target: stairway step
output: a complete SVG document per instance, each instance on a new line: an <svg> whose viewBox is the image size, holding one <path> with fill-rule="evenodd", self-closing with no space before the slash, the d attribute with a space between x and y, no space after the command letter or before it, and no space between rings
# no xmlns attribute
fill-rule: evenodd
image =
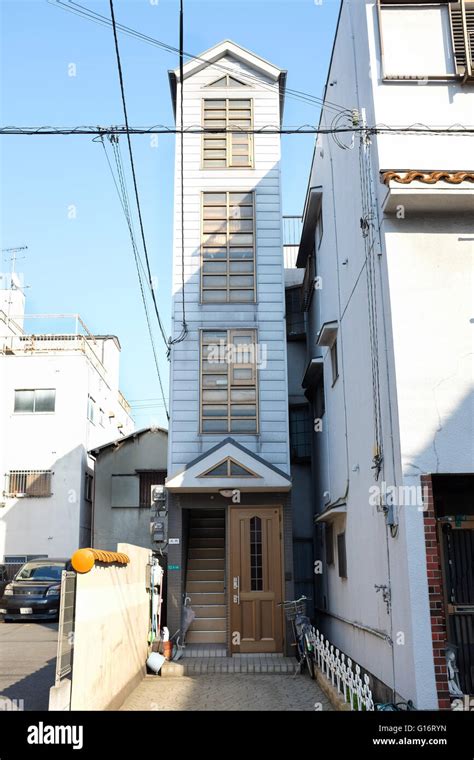
<svg viewBox="0 0 474 760"><path fill-rule="evenodd" d="M226 631L189 631L186 635L186 644L211 643L220 643L225 644L227 639Z"/></svg>
<svg viewBox="0 0 474 760"><path fill-rule="evenodd" d="M198 537L190 536L189 543L189 549L202 548L222 548L224 551L225 545L225 537Z"/></svg>
<svg viewBox="0 0 474 760"><path fill-rule="evenodd" d="M213 570L224 569L225 565L225 558L203 558L199 559L188 559L187 568L188 571L197 570Z"/></svg>
<svg viewBox="0 0 474 760"><path fill-rule="evenodd" d="M188 631L226 631L226 618L195 618Z"/></svg>
<svg viewBox="0 0 474 760"><path fill-rule="evenodd" d="M187 596L191 599L191 605L194 609L194 604L199 605L212 605L210 604L225 605L225 594L216 592L217 593L207 592L203 593L197 592L191 593L187 592Z"/></svg>
<svg viewBox="0 0 474 760"><path fill-rule="evenodd" d="M208 570L202 570L192 569L187 571L187 580L190 581L211 580L224 582L224 569Z"/></svg>
<svg viewBox="0 0 474 760"><path fill-rule="evenodd" d="M186 594L188 595L199 592L217 592L224 593L224 581L208 581L210 580L192 581L188 580Z"/></svg>
<svg viewBox="0 0 474 760"><path fill-rule="evenodd" d="M190 538L219 538L223 539L225 535L225 529L220 527L192 527L190 533Z"/></svg>
<svg viewBox="0 0 474 760"><path fill-rule="evenodd" d="M188 559L207 559L205 558L214 559L225 559L225 554L224 547L190 547L188 553Z"/></svg>
<svg viewBox="0 0 474 760"><path fill-rule="evenodd" d="M193 604L192 608L196 614L196 619L221 618L226 618L226 604Z"/></svg>

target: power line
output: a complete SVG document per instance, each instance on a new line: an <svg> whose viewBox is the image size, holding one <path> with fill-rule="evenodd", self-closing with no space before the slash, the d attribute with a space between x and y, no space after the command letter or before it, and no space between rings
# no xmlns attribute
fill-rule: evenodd
<svg viewBox="0 0 474 760"><path fill-rule="evenodd" d="M103 26L110 25L110 21L104 16L82 5L71 0L67 4L59 0L47 0L53 6L72 13ZM325 107L336 112L342 112L346 109L338 104L306 92L286 87L287 96L307 103L311 105L321 107L324 102ZM117 24L117 28L123 33L174 54L179 53L179 49L122 24ZM184 52L186 58L203 62L207 65L227 73L235 73L235 71L217 62L210 62L202 56ZM268 89L276 89L278 84L267 83L248 72L240 71L238 77L258 82L259 86Z"/></svg>
<svg viewBox="0 0 474 760"><path fill-rule="evenodd" d="M180 0L179 29L179 59L180 81L180 125L181 129L180 140L180 196L181 208L180 212L181 220L181 276L182 298L182 330L178 337L170 341L170 346L183 341L186 337L188 332L186 321L185 302L185 281L184 264L185 260L184 247L184 135L183 131L184 117L184 78L183 74L184 56L183 52L184 36L184 15L183 0Z"/></svg>
<svg viewBox="0 0 474 760"><path fill-rule="evenodd" d="M122 206L127 220L139 282L140 290L146 318L159 384L166 416L169 421L169 415L159 367L155 343L140 271L140 260L134 234L132 219L129 206L128 195L118 142L118 136L110 140L114 151L119 180L122 192L121 197ZM127 129L127 137L132 174L142 240L146 261L150 289L161 333L166 345L168 343L157 308L154 292L145 237L133 157L130 135L128 131L128 117L125 98L123 78L117 37L115 27L113 0L110 0L110 5L113 25L115 48L125 122ZM115 182L117 190L119 186Z"/></svg>
<svg viewBox="0 0 474 760"><path fill-rule="evenodd" d="M345 127L316 127L312 125L304 125L297 127L279 127L272 125L267 125L258 129L205 128L198 125L194 125L183 129L161 125L156 125L148 127L132 127L125 125L107 126L109 127L86 125L72 127L36 126L8 126L0 127L0 135L17 135L36 136L59 135L100 135L167 134L174 135L183 133L192 134L273 134L287 135L310 134L320 135L344 133L395 134L409 134L462 136L474 135L474 126L468 126L456 124L448 127L429 127L425 125L393 126L381 125L369 126L365 129L353 126Z"/></svg>
<svg viewBox="0 0 474 760"><path fill-rule="evenodd" d="M148 276L154 308L161 334L166 345L168 348L168 340L159 313L154 291L148 252L145 236L142 214L135 169L130 133L125 95L123 76L115 19L113 0L109 0L110 7L115 49L121 96L123 110L126 129L127 141L135 196L142 242L144 251Z"/></svg>
<svg viewBox="0 0 474 760"><path fill-rule="evenodd" d="M127 190L123 165L117 136L111 136L110 139L114 155L117 170L118 182L116 178L102 137L101 142L107 161L119 198L126 220L129 231L139 283L140 291L144 307L146 320L157 374L162 398L162 402L168 419L169 417L164 390L161 377L155 343L145 295L144 291L143 282L140 270L140 264L143 271L143 264L139 256L138 247L136 243Z"/></svg>

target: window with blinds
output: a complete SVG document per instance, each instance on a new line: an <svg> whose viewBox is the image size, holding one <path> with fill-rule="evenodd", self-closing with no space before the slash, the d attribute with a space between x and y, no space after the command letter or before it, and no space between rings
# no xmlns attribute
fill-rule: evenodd
<svg viewBox="0 0 474 760"><path fill-rule="evenodd" d="M245 434L256 434L258 429L257 375L256 366L256 335L255 330L206 330L201 332L201 433L224 433L229 432Z"/></svg>
<svg viewBox="0 0 474 760"><path fill-rule="evenodd" d="M201 283L201 299L203 303L230 303L255 302L255 263L254 200L253 193L231 192L203 192L202 197Z"/></svg>
<svg viewBox="0 0 474 760"><path fill-rule="evenodd" d="M449 4L454 55L457 73L464 77L473 77L474 73L474 2L466 1L464 2L453 3Z"/></svg>
<svg viewBox="0 0 474 760"><path fill-rule="evenodd" d="M224 130L214 133L206 131L203 135L203 168L236 168L253 167L253 150L252 135L247 131L252 129L252 99L230 99L224 98L222 99L204 99L203 104L203 125L206 130Z"/></svg>

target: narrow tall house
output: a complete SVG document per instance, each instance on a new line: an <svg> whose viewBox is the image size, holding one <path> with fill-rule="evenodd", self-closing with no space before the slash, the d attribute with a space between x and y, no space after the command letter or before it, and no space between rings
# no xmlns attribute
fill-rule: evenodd
<svg viewBox="0 0 474 760"><path fill-rule="evenodd" d="M283 621L279 602L293 593L284 298L280 188L280 134L254 133L269 124L276 128L281 123L286 72L230 41L224 41L184 65L183 125L196 131L176 140L173 288L173 333L168 471L169 536L168 563L168 625L172 631L179 629L182 603L187 595L197 616L186 639L189 644L217 644L231 652L282 652L284 643ZM178 129L181 124L181 85L178 69L169 73ZM200 124L206 129L203 134L195 133Z"/></svg>

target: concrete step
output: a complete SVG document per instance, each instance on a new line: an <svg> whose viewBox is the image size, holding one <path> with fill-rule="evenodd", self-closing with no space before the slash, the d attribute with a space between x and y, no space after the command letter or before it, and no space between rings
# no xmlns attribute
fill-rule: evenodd
<svg viewBox="0 0 474 760"><path fill-rule="evenodd" d="M192 570L188 570L187 575L187 580L190 581L211 580L224 582L224 569L208 570L200 570L194 569Z"/></svg>
<svg viewBox="0 0 474 760"><path fill-rule="evenodd" d="M215 570L220 569L224 570L225 564L225 558L200 558L198 559L188 559L187 567L188 571L197 570Z"/></svg>
<svg viewBox="0 0 474 760"><path fill-rule="evenodd" d="M191 600L191 605L194 609L194 605L212 605L210 604L225 605L225 593L188 593L187 591L187 595Z"/></svg>
<svg viewBox="0 0 474 760"><path fill-rule="evenodd" d="M200 605L193 604L192 608L196 614L196 619L217 618L226 618L226 604L198 604Z"/></svg>
<svg viewBox="0 0 474 760"><path fill-rule="evenodd" d="M207 559L205 558L214 559L225 559L225 554L224 547L190 547L188 553L188 559Z"/></svg>
<svg viewBox="0 0 474 760"><path fill-rule="evenodd" d="M187 589L186 594L189 595L200 592L217 592L224 593L224 581L202 580L195 581L187 580Z"/></svg>
<svg viewBox="0 0 474 760"><path fill-rule="evenodd" d="M189 631L226 631L226 618L196 618L191 625L187 634L186 635L186 640L189 634Z"/></svg>
<svg viewBox="0 0 474 760"><path fill-rule="evenodd" d="M226 643L227 636L225 631L190 631L186 635L186 643L190 644L207 643L222 643L222 644Z"/></svg>

